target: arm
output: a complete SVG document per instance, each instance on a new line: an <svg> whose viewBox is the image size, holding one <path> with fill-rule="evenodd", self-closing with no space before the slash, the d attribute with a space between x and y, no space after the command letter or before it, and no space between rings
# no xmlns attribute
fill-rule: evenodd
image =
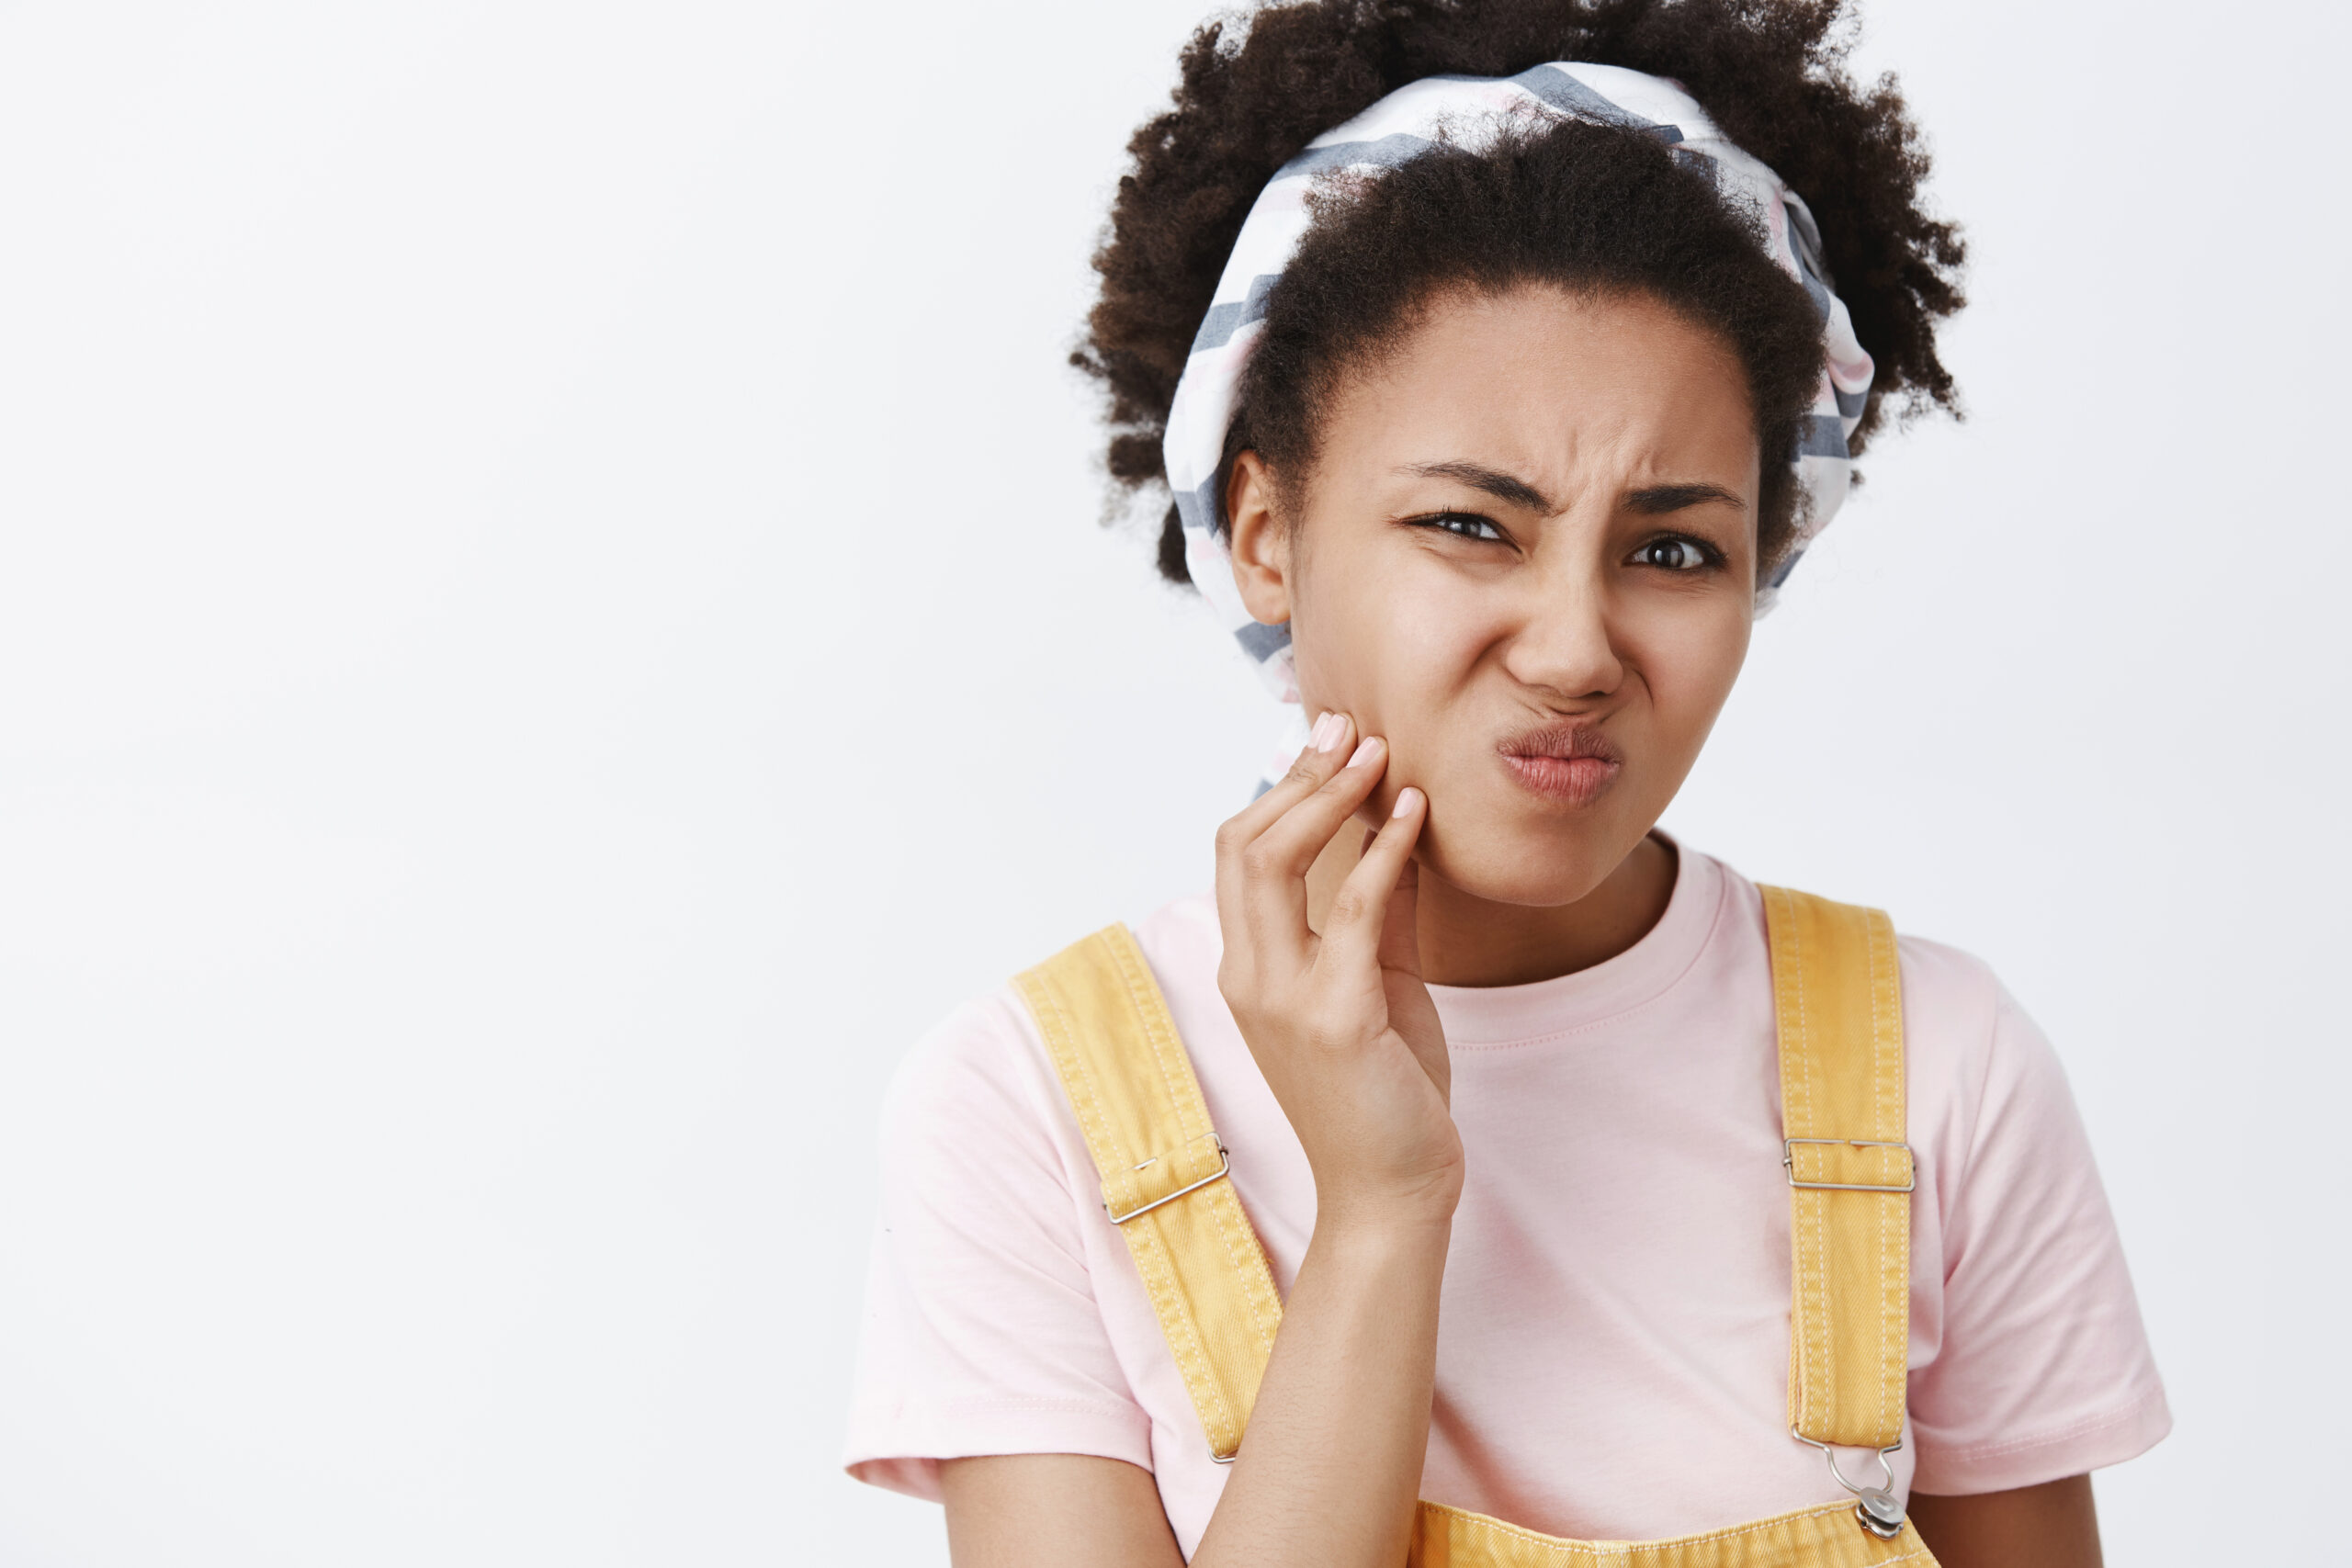
<svg viewBox="0 0 2352 1568"><path fill-rule="evenodd" d="M1448 1111L1445 1043L1418 964L1412 854L1427 806L1419 790L1406 790L1340 891L1320 935L1307 926L1306 872L1374 793L1387 758L1376 739L1354 752L1352 725L1334 715L1288 777L1219 830L1217 895L1226 947L1219 984L1270 1086L1300 1138L1317 1179L1317 1219L1241 1447L1193 1568L1390 1568L1405 1555L1425 1454L1434 1369L1439 1290L1462 1172L1462 1149ZM1149 1475L1114 1461L1068 1455L956 1461L942 1469L953 1561L964 1568L1173 1568L1180 1559Z"/></svg>
<svg viewBox="0 0 2352 1568"><path fill-rule="evenodd" d="M1437 1299L1446 1235L1442 1225L1417 1235L1344 1231L1319 1223L1292 1293L1244 1444L1193 1565L1400 1562L1421 1475L1433 1372ZM954 1568L1178 1568L1182 1562L1148 1472L1115 1460L1077 1455L1024 1455L957 1460L941 1467Z"/></svg>
<svg viewBox="0 0 2352 1568"><path fill-rule="evenodd" d="M1117 1460L1076 1454L1029 1454L967 1458L943 1462L940 1472L953 1568L1182 1568L1182 1559L1149 1472Z"/></svg>
<svg viewBox="0 0 2352 1568"><path fill-rule="evenodd" d="M1443 1266L1443 1237L1332 1235L1319 1224L1292 1294L1245 1441L1193 1564L1400 1562L1423 1459L1434 1356L1437 1280ZM1179 1568L1182 1561L1149 1472L1119 1461L1077 1454L966 1458L941 1466L954 1568Z"/></svg>
<svg viewBox="0 0 2352 1568"><path fill-rule="evenodd" d="M1942 1568L2100 1568L2103 1562L2090 1476L2082 1474L2041 1484L1981 1495L1942 1496L1915 1494L1910 1499L1909 1515Z"/></svg>

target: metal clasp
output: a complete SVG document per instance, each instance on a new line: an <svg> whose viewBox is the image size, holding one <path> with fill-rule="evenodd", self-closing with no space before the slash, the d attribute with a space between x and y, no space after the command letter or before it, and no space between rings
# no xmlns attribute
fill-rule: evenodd
<svg viewBox="0 0 2352 1568"><path fill-rule="evenodd" d="M1902 1194L1913 1192L1916 1187L1917 1162L1905 1142L1823 1138L1784 1138L1784 1168L1789 1172L1789 1185L1795 1189ZM1905 1150L1908 1175L1903 1185L1838 1183L1799 1180L1793 1169L1794 1147L1799 1145L1890 1148Z"/></svg>
<svg viewBox="0 0 2352 1568"><path fill-rule="evenodd" d="M1839 1467L1836 1451L1830 1445L1806 1438L1792 1427L1790 1434L1793 1439L1822 1450L1831 1473L1839 1484L1858 1498L1856 1517L1864 1529L1879 1540L1892 1540L1901 1534L1905 1520L1904 1504L1894 1494L1894 1475L1887 1456L1902 1448L1899 1441L1877 1451L1876 1456L1884 1476L1884 1484L1877 1487L1861 1486L1845 1476Z"/></svg>
<svg viewBox="0 0 2352 1568"><path fill-rule="evenodd" d="M1121 1225L1139 1216L1226 1178L1229 1174L1230 1165L1229 1155L1219 1139L1216 1144L1220 1163L1217 1170L1175 1191L1121 1213L1111 1213L1106 1202L1105 1209L1113 1224ZM1130 1168L1140 1171L1158 1162L1159 1156L1156 1156Z"/></svg>

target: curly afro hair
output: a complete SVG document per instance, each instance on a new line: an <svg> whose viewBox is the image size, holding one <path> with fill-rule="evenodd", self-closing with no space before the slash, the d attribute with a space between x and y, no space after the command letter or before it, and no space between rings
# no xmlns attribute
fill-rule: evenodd
<svg viewBox="0 0 2352 1568"><path fill-rule="evenodd" d="M1073 363L1105 386L1110 477L1126 491L1166 491L1161 441L1175 387L1231 247L1260 189L1310 141L1408 82L1440 73L1503 77L1555 59L1619 65L1677 80L1736 143L1770 166L1809 206L1820 231L1822 259L1877 370L1853 449L1858 455L1894 397L1905 413L1959 407L1953 381L1936 353L1936 326L1964 302L1956 284L1965 253L1956 227L1927 213L1919 193L1929 162L1892 77L1861 88L1843 70L1848 0L1290 0L1201 27L1183 51L1172 107L1137 130L1095 264L1102 288ZM1762 255L1738 217L1652 138L1570 120L1472 152L1441 149L1376 179L1328 186L1308 237L1267 303L1265 333L1244 378L1230 454L1255 446L1277 469L1312 453L1317 415L1340 369L1394 339L1439 288L1548 281L1584 294L1643 291L1724 337L1747 371L1762 450L1787 450L1818 367L1818 322L1799 288ZM1768 464L1758 548L1769 573L1791 539L1796 488L1785 465ZM1190 582L1174 507L1160 526L1159 570L1173 583Z"/></svg>

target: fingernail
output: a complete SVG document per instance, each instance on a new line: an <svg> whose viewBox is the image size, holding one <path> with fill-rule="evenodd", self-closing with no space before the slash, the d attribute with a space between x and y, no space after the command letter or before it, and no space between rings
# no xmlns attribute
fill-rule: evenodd
<svg viewBox="0 0 2352 1568"><path fill-rule="evenodd" d="M1378 737L1368 737L1362 740L1350 758L1347 766L1353 767L1364 762L1377 752L1382 743Z"/></svg>
<svg viewBox="0 0 2352 1568"><path fill-rule="evenodd" d="M1334 750L1344 734L1344 721L1339 714L1328 712L1318 717L1312 735L1314 749L1319 752Z"/></svg>
<svg viewBox="0 0 2352 1568"><path fill-rule="evenodd" d="M1408 815L1419 802L1420 792L1410 785L1400 791L1392 813L1394 818L1402 818Z"/></svg>

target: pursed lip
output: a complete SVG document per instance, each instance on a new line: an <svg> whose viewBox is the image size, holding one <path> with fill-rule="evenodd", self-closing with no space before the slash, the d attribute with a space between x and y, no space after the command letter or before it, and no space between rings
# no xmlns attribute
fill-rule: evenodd
<svg viewBox="0 0 2352 1568"><path fill-rule="evenodd" d="M1590 720L1555 722L1529 730L1502 742L1498 750L1519 781L1536 795L1571 806L1583 807L1597 799L1623 772L1623 751Z"/></svg>

